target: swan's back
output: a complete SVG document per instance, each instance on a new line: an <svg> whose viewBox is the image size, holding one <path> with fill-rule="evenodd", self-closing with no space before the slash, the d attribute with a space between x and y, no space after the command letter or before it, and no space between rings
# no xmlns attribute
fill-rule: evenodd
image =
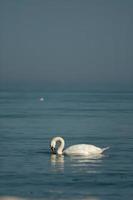
<svg viewBox="0 0 133 200"><path fill-rule="evenodd" d="M63 153L69 155L92 155L92 154L96 155L101 153L106 149L102 149L97 147L93 145L81 144L77 144L79 145L75 145L68 147L66 150L65 149Z"/></svg>

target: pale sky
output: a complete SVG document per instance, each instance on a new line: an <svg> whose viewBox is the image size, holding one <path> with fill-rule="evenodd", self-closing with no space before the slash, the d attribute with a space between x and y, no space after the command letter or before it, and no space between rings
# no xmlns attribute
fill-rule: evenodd
<svg viewBox="0 0 133 200"><path fill-rule="evenodd" d="M14 84L32 86L43 85L44 87L73 87L86 88L92 85L107 85L111 84L116 85L118 84L133 85L133 0L25 0L21 1L15 0L1 0L0 3L0 83L2 86Z"/></svg>

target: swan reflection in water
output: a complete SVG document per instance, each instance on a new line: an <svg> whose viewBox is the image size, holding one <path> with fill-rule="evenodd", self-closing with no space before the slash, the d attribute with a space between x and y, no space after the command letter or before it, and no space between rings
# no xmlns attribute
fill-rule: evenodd
<svg viewBox="0 0 133 200"><path fill-rule="evenodd" d="M50 157L52 169L55 171L64 171L64 155L61 155L51 154L51 157Z"/></svg>
<svg viewBox="0 0 133 200"><path fill-rule="evenodd" d="M99 166L101 166L102 162L102 158L105 156L101 154L100 155L82 156L68 156L53 154L51 154L51 164L52 170L57 171L64 171L64 167L72 168L73 171L84 171L88 173L98 173Z"/></svg>

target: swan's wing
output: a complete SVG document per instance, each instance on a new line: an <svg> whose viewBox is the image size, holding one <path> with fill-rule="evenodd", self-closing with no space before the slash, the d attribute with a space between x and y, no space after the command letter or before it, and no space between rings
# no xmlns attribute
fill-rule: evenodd
<svg viewBox="0 0 133 200"><path fill-rule="evenodd" d="M80 144L76 145L71 146L65 150L64 151L63 153L69 155L82 155L97 154L102 153L102 149L94 146L95 145Z"/></svg>

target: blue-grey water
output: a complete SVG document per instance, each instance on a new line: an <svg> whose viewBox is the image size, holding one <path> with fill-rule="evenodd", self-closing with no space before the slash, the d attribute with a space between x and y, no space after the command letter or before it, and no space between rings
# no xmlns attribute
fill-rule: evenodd
<svg viewBox="0 0 133 200"><path fill-rule="evenodd" d="M33 199L68 200L82 199L89 200L119 200L132 199L133 193L133 92L41 92L26 92L22 91L18 92L2 91L0 93L0 198L8 196L13 197ZM66 143L66 147L73 144L84 143L93 144L102 147L110 146L110 149L105 152L104 156L95 158L79 157L58 156L50 154L49 146L51 138L55 136L60 136L64 137ZM42 96L45 101L39 101Z"/></svg>

